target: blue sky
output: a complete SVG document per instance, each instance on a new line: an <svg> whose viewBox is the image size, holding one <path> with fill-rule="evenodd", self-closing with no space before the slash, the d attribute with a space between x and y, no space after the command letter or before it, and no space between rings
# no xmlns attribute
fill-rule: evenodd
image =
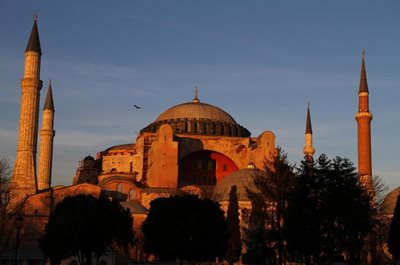
<svg viewBox="0 0 400 265"><path fill-rule="evenodd" d="M39 15L38 23L43 55L41 75L44 84L41 94L41 107L44 101L49 81L51 77L56 111L53 175L53 184L70 185L80 159L89 154L93 155L113 145L134 142L137 132L155 119L163 111L173 105L189 101L193 98L195 84L199 86L200 100L218 106L232 115L238 123L248 128L255 137L265 130L272 130L276 136L276 143L287 151L291 163L298 163L302 158L307 102L310 102L316 154L326 153L331 158L337 155L348 158L357 163L355 115L358 101L357 93L360 73L361 51L366 49L366 64L370 95L370 108L374 115L372 126L373 173L381 176L391 189L400 185L399 167L400 93L400 34L398 34L400 2L396 1L208 1L4 1L0 10L0 154L6 155L14 164L18 127L20 88L19 83L23 73L24 52L32 25L34 12ZM134 103L144 108L139 111L132 108Z"/></svg>

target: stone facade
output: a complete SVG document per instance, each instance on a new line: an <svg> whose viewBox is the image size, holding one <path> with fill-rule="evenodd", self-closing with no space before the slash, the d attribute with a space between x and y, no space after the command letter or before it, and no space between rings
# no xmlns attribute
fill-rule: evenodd
<svg viewBox="0 0 400 265"><path fill-rule="evenodd" d="M39 162L38 185L38 189L41 190L50 188L51 184L52 165L53 149L53 142L55 134L54 125L54 110L52 94L51 85L50 83L45 105L42 114L42 127L40 131L40 153Z"/></svg>
<svg viewBox="0 0 400 265"><path fill-rule="evenodd" d="M40 72L41 50L31 49L30 43L38 41L37 29L37 25L35 20L30 39L28 43L28 47L25 53L25 63L23 79L21 81L21 101L19 127L17 152L15 165L12 180L13 186L21 191L21 196L35 193L37 189L36 178L36 160L37 146L38 126L40 91L42 86L42 82L40 79Z"/></svg>

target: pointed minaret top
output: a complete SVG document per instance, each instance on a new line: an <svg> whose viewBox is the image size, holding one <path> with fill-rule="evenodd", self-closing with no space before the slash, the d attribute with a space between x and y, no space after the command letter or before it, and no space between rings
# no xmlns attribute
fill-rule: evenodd
<svg viewBox="0 0 400 265"><path fill-rule="evenodd" d="M360 76L359 93L360 93L364 92L369 93L368 88L366 72L365 65L365 50L363 50L362 53L361 74Z"/></svg>
<svg viewBox="0 0 400 265"><path fill-rule="evenodd" d="M305 133L308 134L312 134L311 116L310 115L310 104L308 103L307 115L306 124L306 128Z"/></svg>
<svg viewBox="0 0 400 265"><path fill-rule="evenodd" d="M50 79L49 84L48 91L46 99L43 110L50 110L54 111L54 105L52 93L52 88L51 81Z"/></svg>
<svg viewBox="0 0 400 265"><path fill-rule="evenodd" d="M31 32L29 40L27 46L25 53L26 52L30 51L37 52L41 55L41 48L40 43L38 30L37 23L37 16L35 15L33 27Z"/></svg>
<svg viewBox="0 0 400 265"><path fill-rule="evenodd" d="M195 96L193 100L192 101L192 102L197 103L201 102L200 101L198 97L198 87L196 84L195 89Z"/></svg>

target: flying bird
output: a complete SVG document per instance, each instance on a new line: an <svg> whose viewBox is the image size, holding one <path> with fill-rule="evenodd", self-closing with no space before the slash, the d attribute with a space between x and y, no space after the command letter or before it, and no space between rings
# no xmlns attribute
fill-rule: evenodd
<svg viewBox="0 0 400 265"><path fill-rule="evenodd" d="M141 109L143 108L137 105L135 103L134 106L136 109Z"/></svg>

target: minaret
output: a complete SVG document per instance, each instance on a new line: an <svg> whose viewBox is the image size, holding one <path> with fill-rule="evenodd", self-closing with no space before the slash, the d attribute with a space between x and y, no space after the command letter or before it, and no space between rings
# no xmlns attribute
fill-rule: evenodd
<svg viewBox="0 0 400 265"><path fill-rule="evenodd" d="M373 117L372 113L369 110L369 93L366 74L365 63L365 54L363 51L362 55L361 70L359 89L358 95L359 99L359 107L358 111L355 116L357 122L358 132L358 171L361 183L367 187L372 187L372 174L371 151L371 139L370 124Z"/></svg>
<svg viewBox="0 0 400 265"><path fill-rule="evenodd" d="M313 155L315 152L312 141L312 130L311 119L310 110L310 106L308 103L307 114L306 124L305 137L305 145L303 151L304 154L306 158L306 160L311 160L313 159Z"/></svg>
<svg viewBox="0 0 400 265"><path fill-rule="evenodd" d="M52 92L52 85L50 80L47 95L43 110L42 121L42 128L40 131L40 155L39 162L38 185L38 190L48 189L51 185L52 162L53 152L53 141L55 134L55 130L53 129L54 121L54 106Z"/></svg>
<svg viewBox="0 0 400 265"><path fill-rule="evenodd" d="M42 84L40 77L41 50L37 25L37 19L36 16L25 53L24 75L21 81L21 102L19 128L17 152L15 165L12 178L12 184L19 192L21 196L35 193L37 189L36 182L36 158L37 148L38 122L40 91Z"/></svg>

